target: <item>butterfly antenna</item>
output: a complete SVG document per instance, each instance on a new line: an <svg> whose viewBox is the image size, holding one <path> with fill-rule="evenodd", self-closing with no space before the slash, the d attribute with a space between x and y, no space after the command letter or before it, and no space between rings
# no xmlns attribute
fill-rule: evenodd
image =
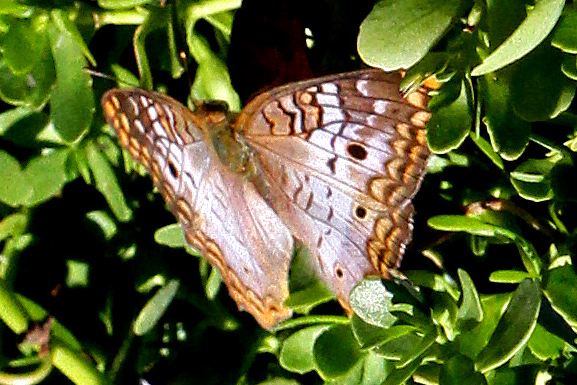
<svg viewBox="0 0 577 385"><path fill-rule="evenodd" d="M105 74L101 72L88 67L83 68L86 72L92 76L102 78L113 81L117 81L119 79L117 79L113 76Z"/></svg>
<svg viewBox="0 0 577 385"><path fill-rule="evenodd" d="M118 78L114 76L103 73L97 70L93 69L89 67L85 67L84 70L89 74L92 76L109 80L117 84L125 86L134 87L138 87L138 84L134 84L130 82L123 81Z"/></svg>

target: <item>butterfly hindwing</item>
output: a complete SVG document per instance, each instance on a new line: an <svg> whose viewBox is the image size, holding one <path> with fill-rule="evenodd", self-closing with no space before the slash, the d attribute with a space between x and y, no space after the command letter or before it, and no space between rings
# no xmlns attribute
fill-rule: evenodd
<svg viewBox="0 0 577 385"><path fill-rule="evenodd" d="M411 236L413 207L411 201L417 190L424 174L428 155L424 129L429 114L426 110L427 97L424 88L404 98L399 91L401 76L397 73L387 73L377 70L364 70L291 84L274 89L254 99L243 111L236 124L236 129L243 134L255 153L269 186L269 202L296 238L307 245L315 259L318 273L347 308L349 292L364 276L375 274L387 277L398 267L405 247Z"/></svg>

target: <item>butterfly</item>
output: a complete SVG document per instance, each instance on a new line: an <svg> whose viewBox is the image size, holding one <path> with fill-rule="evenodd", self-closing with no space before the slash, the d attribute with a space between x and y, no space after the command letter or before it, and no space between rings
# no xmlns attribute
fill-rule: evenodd
<svg viewBox="0 0 577 385"><path fill-rule="evenodd" d="M269 329L291 316L291 310L283 304L288 296L288 273L296 241L308 248L312 268L346 309L350 311L348 298L353 287L368 274L389 278L395 274L412 232L413 198L421 184L429 153L426 142L425 126L429 118L427 89L423 87L405 96L399 92L402 75L374 69L366 69L287 84L258 95L238 114L229 112L223 102L195 102L194 112L166 95L139 89L107 91L101 100L107 121L115 128L120 143L135 159L143 164L180 224L188 242L219 270L231 296L240 308L251 313L262 326Z"/></svg>

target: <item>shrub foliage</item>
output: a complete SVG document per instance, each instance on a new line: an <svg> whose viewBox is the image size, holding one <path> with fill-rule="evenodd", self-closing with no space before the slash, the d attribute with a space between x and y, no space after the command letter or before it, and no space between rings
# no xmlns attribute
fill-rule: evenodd
<svg viewBox="0 0 577 385"><path fill-rule="evenodd" d="M65 1L5 0L0 6L0 314L0 383L108 383L299 384L571 384L576 379L577 277L574 261L577 205L575 154L577 147L577 120L573 101L577 83L577 7L563 0L474 0L290 1L224 0L125 0ZM317 281L302 282L299 257L292 263L290 304L298 314L272 332L263 332L249 315L238 312L221 284L218 273L184 243L178 227L142 171L118 145L112 130L105 124L99 101L104 91L117 83L164 91L177 98L225 100L234 111L265 86L309 76L360 68L363 64L388 70L408 69L403 84L408 91L432 76L440 83L429 104L433 114L426 131L432 152L427 177L414 203L417 210L414 239L401 268L409 281L384 282L369 277L354 290L350 299L356 314L349 318ZM113 80L94 75L88 68L112 75Z"/></svg>

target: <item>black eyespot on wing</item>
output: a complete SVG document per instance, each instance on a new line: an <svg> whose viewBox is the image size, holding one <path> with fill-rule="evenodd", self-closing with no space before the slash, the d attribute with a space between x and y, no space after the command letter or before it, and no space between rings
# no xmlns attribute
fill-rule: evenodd
<svg viewBox="0 0 577 385"><path fill-rule="evenodd" d="M367 213L365 208L360 206L358 206L355 210L355 214L358 218L363 219L364 219Z"/></svg>
<svg viewBox="0 0 577 385"><path fill-rule="evenodd" d="M347 153L348 151L349 155L358 160L364 160L367 156L367 152L363 146L355 143L354 144L350 144L347 148Z"/></svg>
<svg viewBox="0 0 577 385"><path fill-rule="evenodd" d="M335 271L336 277L340 279L343 278L344 274L344 273L341 267L339 266L337 267L336 267Z"/></svg>
<svg viewBox="0 0 577 385"><path fill-rule="evenodd" d="M174 164L172 162L168 162L168 165L169 171L173 178L177 178L178 176L178 171Z"/></svg>

